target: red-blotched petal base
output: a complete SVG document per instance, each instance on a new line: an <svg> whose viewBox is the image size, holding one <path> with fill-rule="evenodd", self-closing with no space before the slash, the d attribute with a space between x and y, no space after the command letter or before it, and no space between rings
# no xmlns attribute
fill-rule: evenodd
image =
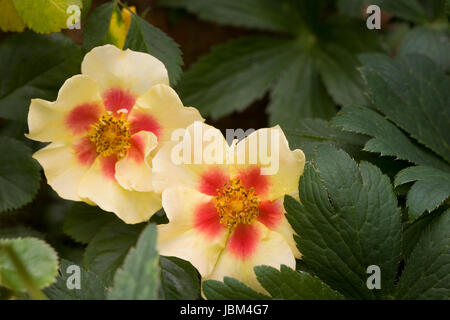
<svg viewBox="0 0 450 320"><path fill-rule="evenodd" d="M228 244L227 250L238 259L245 260L252 256L252 254L256 251L260 238L260 231L257 226L253 223L254 224L242 224L237 226L234 230L230 237Z"/></svg>
<svg viewBox="0 0 450 320"><path fill-rule="evenodd" d="M224 231L225 227L220 223L220 218L218 213L212 201L203 203L198 206L194 215L194 226L197 230L205 235L210 238L214 238Z"/></svg>
<svg viewBox="0 0 450 320"><path fill-rule="evenodd" d="M202 173L198 189L201 192L205 194L214 196L217 195L217 190L224 186L224 184L228 183L230 179L228 174L223 170L219 168L212 168Z"/></svg>
<svg viewBox="0 0 450 320"><path fill-rule="evenodd" d="M138 135L137 137L136 135L131 137L130 141L131 145L128 151L128 157L132 158L134 160L139 163L143 162L145 157L145 142L143 137Z"/></svg>
<svg viewBox="0 0 450 320"><path fill-rule="evenodd" d="M127 109L129 114L135 103L135 96L128 91L120 88L113 88L106 91L103 95L103 101L107 111L111 111L115 113L122 109Z"/></svg>
<svg viewBox="0 0 450 320"><path fill-rule="evenodd" d="M101 114L102 110L101 106L95 103L84 103L72 109L67 116L65 121L66 125L71 132L76 135L81 134L89 130L94 123L98 120Z"/></svg>
<svg viewBox="0 0 450 320"><path fill-rule="evenodd" d="M148 131L154 133L158 138L161 134L162 130L161 126L155 118L149 114L146 114L141 112L137 112L133 111L133 112L130 116L129 120L130 124L130 134L134 134L140 131Z"/></svg>
<svg viewBox="0 0 450 320"><path fill-rule="evenodd" d="M89 166L93 163L97 156L96 148L94 143L90 141L88 137L84 137L75 142L73 148L74 146L74 152L76 157L81 164Z"/></svg>
<svg viewBox="0 0 450 320"><path fill-rule="evenodd" d="M109 179L115 179L115 166L117 161L117 157L114 155L107 157L101 157L100 160L101 170L105 177Z"/></svg>
<svg viewBox="0 0 450 320"><path fill-rule="evenodd" d="M252 167L245 170L243 170L239 173L239 177L244 187L248 189L252 187L254 188L256 194L262 196L268 192L269 188L269 181L268 176L261 174L261 168L257 167Z"/></svg>
<svg viewBox="0 0 450 320"><path fill-rule="evenodd" d="M261 201L258 208L259 212L258 220L270 229L275 229L280 223L282 219L283 215L283 209L282 204L278 201Z"/></svg>

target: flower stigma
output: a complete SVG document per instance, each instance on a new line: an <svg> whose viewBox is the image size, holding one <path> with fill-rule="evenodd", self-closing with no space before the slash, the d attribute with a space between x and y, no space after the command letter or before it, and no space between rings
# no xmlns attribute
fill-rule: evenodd
<svg viewBox="0 0 450 320"><path fill-rule="evenodd" d="M121 113L120 117L115 117L109 112L102 115L96 123L92 125L92 127L89 139L95 144L97 153L105 157L116 155L119 159L124 157L131 145L130 140L131 137L129 128L129 124L124 114Z"/></svg>
<svg viewBox="0 0 450 320"><path fill-rule="evenodd" d="M258 203L259 205L258 197L255 193L254 188L246 189L238 178L234 178L219 189L217 189L217 196L214 197L215 205L220 217L220 223L226 226L229 230L233 230L238 224L251 224L259 215Z"/></svg>

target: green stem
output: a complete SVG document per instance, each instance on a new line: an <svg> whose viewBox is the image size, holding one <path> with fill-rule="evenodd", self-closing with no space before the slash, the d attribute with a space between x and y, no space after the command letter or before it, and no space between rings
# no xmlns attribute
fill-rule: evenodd
<svg viewBox="0 0 450 320"><path fill-rule="evenodd" d="M7 254L14 265L17 272L20 278L27 288L28 292L30 296L33 300L46 300L48 299L42 291L37 287L35 285L32 278L28 272L26 268L19 257L14 250L11 245L7 245L0 247L0 249L3 249Z"/></svg>

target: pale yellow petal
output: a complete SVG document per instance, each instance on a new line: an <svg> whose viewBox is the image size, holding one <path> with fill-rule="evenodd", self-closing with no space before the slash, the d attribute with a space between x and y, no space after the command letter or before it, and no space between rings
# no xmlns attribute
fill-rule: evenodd
<svg viewBox="0 0 450 320"><path fill-rule="evenodd" d="M136 146L132 146L127 156L117 162L116 167L115 177L119 184L124 188L131 191L149 192L153 191L152 178L152 168L146 163L151 163L151 152L156 148L158 143L156 137L153 133L146 131L142 131L133 136L132 140L138 139L139 143L143 145Z"/></svg>
<svg viewBox="0 0 450 320"><path fill-rule="evenodd" d="M121 187L115 179L107 176L102 172L100 161L101 157L98 157L93 164L80 181L78 192L81 197L87 198L104 210L115 213L121 219L126 223L133 224L149 220L152 215L161 208L161 201L159 195L152 192L145 192L129 191Z"/></svg>
<svg viewBox="0 0 450 320"><path fill-rule="evenodd" d="M213 168L218 168L228 175L228 166L226 160L229 148L225 139L219 130L202 122L196 121L186 129L181 129L173 132L173 139L169 142L163 143L153 159L152 166L154 175L153 184L156 191L161 191L169 187L177 186L178 185L198 189L201 178L203 173Z"/></svg>
<svg viewBox="0 0 450 320"><path fill-rule="evenodd" d="M261 292L266 292L257 280L253 268L260 265L267 265L279 269L282 264L289 266L287 267L295 268L295 258L288 244L282 236L278 233L270 230L258 222L255 222L261 230L261 237L255 252L245 260L238 258L230 252L227 247L220 256L216 266L211 274L201 279L204 281L209 279L223 281L223 277L232 277L244 283L254 289Z"/></svg>
<svg viewBox="0 0 450 320"><path fill-rule="evenodd" d="M300 252L297 247L296 243L294 239L294 235L295 233L285 216L284 215L280 223L273 231L277 232L282 235L285 240L288 244L296 259L300 259L302 256Z"/></svg>
<svg viewBox="0 0 450 320"><path fill-rule="evenodd" d="M183 104L175 91L170 86L162 84L154 86L137 100L137 110L147 113L154 117L160 126L161 128L161 133L158 139L160 142L170 140L172 132L177 129L182 129L187 127L195 121L204 121L197 109L190 107L184 107Z"/></svg>
<svg viewBox="0 0 450 320"><path fill-rule="evenodd" d="M178 257L192 263L203 276L208 274L212 271L221 251L223 250L226 242L227 233L225 229L213 237L201 232L195 228L194 220L196 211L199 206L210 201L211 197L189 188L176 187L165 190L162 195L162 200L163 206L169 220L168 224L158 226L158 238L157 249L161 255Z"/></svg>
<svg viewBox="0 0 450 320"><path fill-rule="evenodd" d="M29 110L28 119L29 132L26 136L31 139L44 142L57 141L71 141L76 135L70 128L67 122L67 117L70 111L81 105L88 104L96 105L99 109L103 109L102 102L98 85L93 79L83 75L75 75L67 80L59 90L57 100L53 102L40 99L32 99Z"/></svg>
<svg viewBox="0 0 450 320"><path fill-rule="evenodd" d="M144 93L156 84L169 84L168 75L167 71L163 63L149 54L130 50L121 50L114 46L108 44L93 49L85 55L81 67L82 73L91 77L98 81L101 87L102 92L110 88L118 87L127 89L138 96Z"/></svg>
<svg viewBox="0 0 450 320"><path fill-rule="evenodd" d="M234 167L233 172L238 172L252 166L259 166L262 170L262 174L268 177L269 184L268 193L264 195L264 199L270 200L274 200L282 197L286 194L294 193L298 188L299 179L303 172L305 163L305 157L303 152L299 149L291 151L287 140L279 125L272 128L266 128L260 129L252 133L237 144L234 156Z"/></svg>
<svg viewBox="0 0 450 320"><path fill-rule="evenodd" d="M61 198L76 201L84 200L77 193L79 183L83 176L89 168L89 166L84 165L79 162L74 155L72 147L61 143L52 143L33 154L33 158L37 160L41 165L43 167L47 182Z"/></svg>

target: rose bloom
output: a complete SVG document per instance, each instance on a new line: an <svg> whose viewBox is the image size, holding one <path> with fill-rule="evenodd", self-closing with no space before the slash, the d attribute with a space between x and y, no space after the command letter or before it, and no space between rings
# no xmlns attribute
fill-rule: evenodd
<svg viewBox="0 0 450 320"><path fill-rule="evenodd" d="M256 279L253 267L259 265L268 265L278 268L283 264L295 269L295 258L301 257L293 238L294 232L286 219L283 204L283 197L288 194L298 198L298 183L304 168L305 160L304 153L300 150L291 151L282 130L278 127L257 130L241 141L228 146L220 131L202 123L196 123L188 127L180 143L174 142L165 144L153 159L154 177L153 181L155 189L162 190L162 204L169 220L168 224L158 226L158 238L157 247L161 255L178 257L191 262L198 270L204 280L213 279L222 281L224 276L233 277L259 291L264 291ZM278 170L272 174L262 174L264 168L268 168L268 163L254 156L265 152L268 144L268 149L280 155L272 159L279 162ZM195 135L196 125L201 127L206 134L204 139ZM206 156L202 161L194 161L199 152L204 152ZM193 160L180 162L178 157ZM260 135L268 137L266 141L259 139ZM214 157L222 161L211 162ZM270 139L274 135L276 139Z"/></svg>
<svg viewBox="0 0 450 320"><path fill-rule="evenodd" d="M34 140L51 143L32 156L42 165L48 184L63 198L97 205L106 211L114 212L118 217L127 223L136 223L148 220L161 206L160 194L154 192L152 185L152 169L148 164L156 152L170 136L172 131L177 128L184 128L196 120L203 120L196 109L184 107L174 90L170 88L167 71L162 62L148 54L127 50L123 51L110 44L92 49L84 58L81 67L82 74L74 76L65 81L58 94L57 100L53 102L37 99L31 101L28 117L29 133L27 137Z"/></svg>

